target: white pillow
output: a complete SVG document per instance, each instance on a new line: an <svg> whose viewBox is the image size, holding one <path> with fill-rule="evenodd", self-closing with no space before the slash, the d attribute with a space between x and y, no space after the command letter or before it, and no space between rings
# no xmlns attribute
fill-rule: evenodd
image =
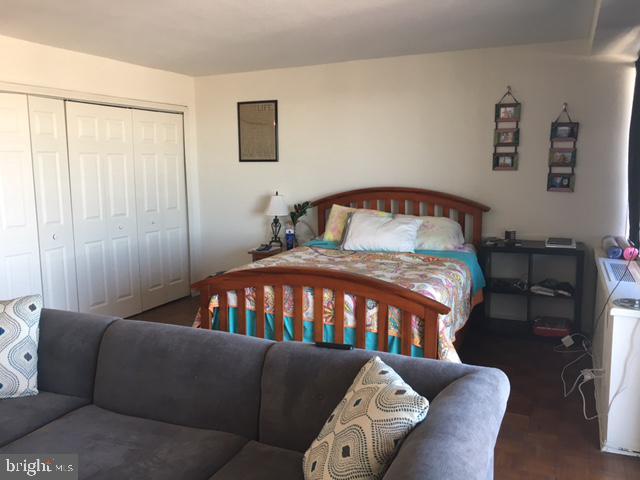
<svg viewBox="0 0 640 480"><path fill-rule="evenodd" d="M422 219L410 216L391 218L363 212L356 212L351 215L342 246L343 250L364 251L414 252L417 233L422 223Z"/></svg>
<svg viewBox="0 0 640 480"><path fill-rule="evenodd" d="M465 241L461 227L458 222L446 217L435 217L431 216L417 217L409 215L397 215L396 218L418 218L422 220L422 225L418 232L416 240L415 250L453 250L464 245Z"/></svg>
<svg viewBox="0 0 640 480"><path fill-rule="evenodd" d="M341 401L329 417L320 432L303 457L303 470L305 480L333 479L380 479L394 456L399 445L412 429L426 417L429 406L428 400L417 393L392 369L376 356L364 365Z"/></svg>

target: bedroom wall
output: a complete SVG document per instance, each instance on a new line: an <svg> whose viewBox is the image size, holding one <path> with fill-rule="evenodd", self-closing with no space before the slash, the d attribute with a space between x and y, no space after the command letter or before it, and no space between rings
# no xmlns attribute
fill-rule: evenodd
<svg viewBox="0 0 640 480"><path fill-rule="evenodd" d="M199 196L198 192L194 78L188 76L140 66L105 58L24 41L0 35L0 90L45 93L56 96L66 96L70 98L88 98L98 101L121 103L151 102L167 109L175 107L185 107L185 140L188 192L190 207L190 231L192 270L193 280L197 279L200 273L196 265L200 265Z"/></svg>
<svg viewBox="0 0 640 480"><path fill-rule="evenodd" d="M516 229L521 237L571 236L595 246L605 233L624 234L626 222L624 177L633 77L632 66L580 55L582 45L564 43L411 56L196 78L196 95L203 241L203 274L247 263L246 250L268 239L268 220L260 214L270 194L277 188L291 204L348 189L380 185L412 186L454 193L489 205L493 210L486 216L485 235L501 235L505 229ZM280 163L238 163L236 101L278 99ZM580 122L575 193L546 192L549 127L566 100L573 118ZM494 106L509 84L523 105L519 170L515 172L492 172L491 163ZM586 288L593 290L592 278Z"/></svg>

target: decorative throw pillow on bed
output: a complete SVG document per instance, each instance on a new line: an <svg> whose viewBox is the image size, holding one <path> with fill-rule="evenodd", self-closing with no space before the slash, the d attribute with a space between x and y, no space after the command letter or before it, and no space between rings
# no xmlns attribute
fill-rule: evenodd
<svg viewBox="0 0 640 480"><path fill-rule="evenodd" d="M42 309L42 298L39 294L6 301L0 301L0 399L34 395L38 393L37 382L37 359L40 314Z"/></svg>
<svg viewBox="0 0 640 480"><path fill-rule="evenodd" d="M416 243L416 237L422 222L421 218L408 216L400 217L384 217L364 212L358 211L351 214L342 245L342 250L365 251L406 252L414 252Z"/></svg>
<svg viewBox="0 0 640 480"><path fill-rule="evenodd" d="M429 216L419 217L407 215L396 215L397 218L405 217L422 219L422 225L417 234L415 250L452 250L463 246L465 242L464 235L458 222L446 217L437 217Z"/></svg>
<svg viewBox="0 0 640 480"><path fill-rule="evenodd" d="M410 433L412 429L426 417L429 405L428 400L418 394L393 370L378 357L374 357L363 366L342 400L329 417L318 436L305 453L303 460L303 472L306 480L327 479L380 479L392 460L401 441Z"/></svg>
<svg viewBox="0 0 640 480"><path fill-rule="evenodd" d="M392 217L391 213L376 210L362 209L358 209L334 204L331 208L324 232L323 241L339 242L338 243L342 242L345 230L350 215L355 212L365 212L384 217Z"/></svg>

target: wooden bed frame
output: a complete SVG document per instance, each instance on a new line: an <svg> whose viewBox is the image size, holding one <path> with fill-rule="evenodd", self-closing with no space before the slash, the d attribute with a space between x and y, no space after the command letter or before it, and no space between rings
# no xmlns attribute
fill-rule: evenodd
<svg viewBox="0 0 640 480"><path fill-rule="evenodd" d="M244 305L246 298L245 288L256 288L256 333L258 337L265 338L265 321L264 286L272 286L275 293L275 339L282 342L284 334L284 286L293 287L294 317L294 339L301 341L303 337L303 315L304 287L314 288L314 341L323 341L322 300L322 289L333 290L335 295L335 305L334 334L336 343L344 343L344 293L351 294L355 299L356 347L364 349L366 334L366 299L378 302L378 350L387 352L388 338L388 307L393 306L401 310L401 353L411 355L411 313L424 320L424 336L423 340L424 356L428 358L438 358L438 315L449 313L449 307L406 288L366 276L318 268L293 267L269 267L237 271L205 279L191 286L200 292L201 328L211 329L212 318L209 309L211 295L219 295L219 329L229 331L227 291L236 291L239 305ZM331 206L335 204L360 208L367 208L405 214L449 217L460 223L467 241L479 246L482 229L482 213L489 211L489 207L473 201L445 193L420 189L396 187L379 187L348 191L322 198L311 203L318 209L318 233L323 232ZM238 308L239 334L246 334L246 308Z"/></svg>

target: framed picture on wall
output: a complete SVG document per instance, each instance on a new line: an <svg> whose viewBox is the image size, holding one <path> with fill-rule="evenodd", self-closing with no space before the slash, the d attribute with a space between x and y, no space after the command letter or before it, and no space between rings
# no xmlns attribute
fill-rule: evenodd
<svg viewBox="0 0 640 480"><path fill-rule="evenodd" d="M515 146L519 145L519 128L496 128L494 136L494 146Z"/></svg>
<svg viewBox="0 0 640 480"><path fill-rule="evenodd" d="M573 192L575 187L575 174L571 173L549 173L548 176L547 191L566 192Z"/></svg>
<svg viewBox="0 0 640 480"><path fill-rule="evenodd" d="M575 142L578 136L579 122L556 122L558 121L552 123L551 131L550 136L551 141L562 142Z"/></svg>
<svg viewBox="0 0 640 480"><path fill-rule="evenodd" d="M521 103L500 103L495 105L495 122L520 122L521 107Z"/></svg>
<svg viewBox="0 0 640 480"><path fill-rule="evenodd" d="M576 164L576 148L550 148L549 153L549 166L556 167L574 167Z"/></svg>
<svg viewBox="0 0 640 480"><path fill-rule="evenodd" d="M518 152L498 152L493 154L493 170L517 170L518 166Z"/></svg>
<svg viewBox="0 0 640 480"><path fill-rule="evenodd" d="M278 123L277 100L238 102L237 106L238 124L239 156L239 162L278 162Z"/></svg>

